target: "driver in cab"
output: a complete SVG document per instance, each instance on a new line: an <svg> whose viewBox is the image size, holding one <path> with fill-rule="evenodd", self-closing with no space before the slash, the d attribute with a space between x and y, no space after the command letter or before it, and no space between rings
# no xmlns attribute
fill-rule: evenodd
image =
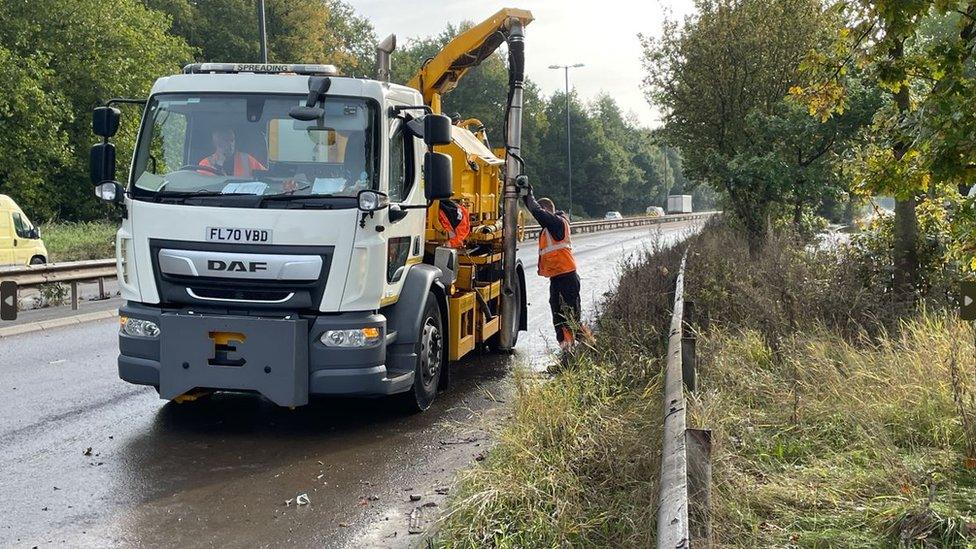
<svg viewBox="0 0 976 549"><path fill-rule="evenodd" d="M207 172L224 175L231 175L235 177L250 177L255 170L266 170L265 166L250 154L236 150L236 136L234 130L227 128L214 130L211 137L215 149L214 153L200 160L199 166L210 168Z"/></svg>

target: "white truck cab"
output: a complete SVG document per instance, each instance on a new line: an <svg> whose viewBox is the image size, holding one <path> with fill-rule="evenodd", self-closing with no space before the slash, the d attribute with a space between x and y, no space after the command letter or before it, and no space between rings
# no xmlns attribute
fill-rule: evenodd
<svg viewBox="0 0 976 549"><path fill-rule="evenodd" d="M330 66L202 64L187 66L185 73L158 79L147 100L128 179L122 186L114 178L114 146L107 140L117 131L120 111L110 105L94 110L94 129L105 141L92 147L92 170L98 196L119 203L126 211L116 239L119 287L126 304L121 308L119 374L125 381L156 386L162 398L172 399L198 388L256 391L282 406L304 405L315 394L379 395L413 391L420 410L431 403L443 363L447 280L442 269L423 262L427 202L451 196L450 157L427 151L429 145L450 143L450 119L428 113L419 91L386 82L338 77Z"/></svg>

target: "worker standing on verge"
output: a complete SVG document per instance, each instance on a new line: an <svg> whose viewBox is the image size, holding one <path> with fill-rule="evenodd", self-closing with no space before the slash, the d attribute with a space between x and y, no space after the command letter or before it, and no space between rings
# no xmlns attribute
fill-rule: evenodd
<svg viewBox="0 0 976 549"><path fill-rule="evenodd" d="M570 224L567 213L556 210L554 204L550 198L535 199L530 185L523 197L524 204L542 228L539 238L538 274L550 279L550 303L557 340L562 350L570 348L576 341L576 330L580 328L581 309L580 290L580 279L576 271L576 263L571 249Z"/></svg>

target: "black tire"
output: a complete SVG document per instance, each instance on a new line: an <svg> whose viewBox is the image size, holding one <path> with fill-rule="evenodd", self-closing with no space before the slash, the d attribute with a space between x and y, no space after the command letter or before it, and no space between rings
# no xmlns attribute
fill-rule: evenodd
<svg viewBox="0 0 976 549"><path fill-rule="evenodd" d="M32 265L38 265L45 264L46 262L44 257L40 256L33 256L30 260L29 264Z"/></svg>
<svg viewBox="0 0 976 549"><path fill-rule="evenodd" d="M406 407L409 412L413 413L425 411L430 407L436 395L442 371L446 364L446 359L443 321L440 309L433 294L429 294L425 307L422 323L417 343L415 348L417 357L413 387L404 396Z"/></svg>
<svg viewBox="0 0 976 549"><path fill-rule="evenodd" d="M512 349L503 350L500 346L500 332L495 334L487 340L487 344L489 352L494 353L503 353L510 354L514 352L514 348L517 343L520 331L519 327L521 323L522 308L521 306L524 289L522 287L521 278L516 275L514 292L516 293L514 301L516 305L515 315L513 320Z"/></svg>

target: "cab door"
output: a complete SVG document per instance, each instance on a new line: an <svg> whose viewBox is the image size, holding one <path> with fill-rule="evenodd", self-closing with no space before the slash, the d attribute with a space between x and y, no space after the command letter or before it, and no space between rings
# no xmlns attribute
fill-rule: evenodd
<svg viewBox="0 0 976 549"><path fill-rule="evenodd" d="M22 212L17 211L13 211L11 215L14 230L13 233L13 246L14 262L18 264L25 265L29 264L30 260L34 253L35 245L31 232L32 226Z"/></svg>
<svg viewBox="0 0 976 549"><path fill-rule="evenodd" d="M14 232L12 220L11 211L0 207L0 265L15 264L14 245Z"/></svg>
<svg viewBox="0 0 976 549"><path fill-rule="evenodd" d="M382 301L383 305L395 302L403 285L404 278L410 266L422 262L424 250L423 239L426 210L420 206L426 205L422 189L419 183L421 166L417 161L417 152L421 146L418 140L405 131L402 119L393 119L389 129L388 154L386 160L386 181L391 207L388 211L389 219L386 231L387 241L387 264L385 284ZM400 219L394 220L397 215Z"/></svg>

